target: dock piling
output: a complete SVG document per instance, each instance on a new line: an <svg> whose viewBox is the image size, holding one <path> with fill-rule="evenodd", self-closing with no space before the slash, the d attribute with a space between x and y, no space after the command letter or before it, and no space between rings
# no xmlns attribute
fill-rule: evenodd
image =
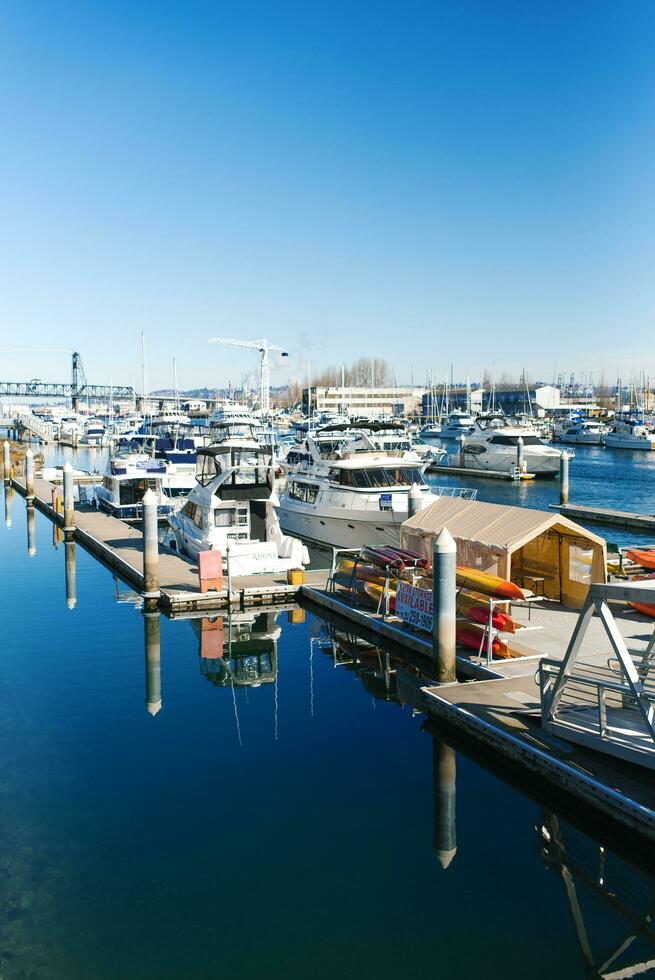
<svg viewBox="0 0 655 980"><path fill-rule="evenodd" d="M25 455L25 474L26 496L28 501L33 500L35 494L34 491L34 456L31 448L28 448Z"/></svg>
<svg viewBox="0 0 655 980"><path fill-rule="evenodd" d="M517 440L517 465L519 474L523 473L524 467L524 441L521 435Z"/></svg>
<svg viewBox="0 0 655 980"><path fill-rule="evenodd" d="M155 493L149 488L144 495L142 502L143 518L143 577L144 597L148 605L148 600L155 604L159 598L159 562L158 539L157 500Z"/></svg>
<svg viewBox="0 0 655 980"><path fill-rule="evenodd" d="M466 436L462 433L459 438L459 463L460 467L465 468L465 454Z"/></svg>
<svg viewBox="0 0 655 980"><path fill-rule="evenodd" d="M452 748L434 737L433 742L433 851L443 870L447 869L455 856L457 848L456 831L456 753Z"/></svg>
<svg viewBox="0 0 655 980"><path fill-rule="evenodd" d="M566 505L569 501L569 457L567 452L563 449L560 459L560 505Z"/></svg>
<svg viewBox="0 0 655 980"><path fill-rule="evenodd" d="M65 462L63 469L64 516L64 530L67 538L73 535L75 525L74 508L74 493L73 470L70 462Z"/></svg>
<svg viewBox="0 0 655 980"><path fill-rule="evenodd" d="M412 517L422 509L422 494L417 484L413 482L408 495L408 517Z"/></svg>
<svg viewBox="0 0 655 980"><path fill-rule="evenodd" d="M433 640L432 647L436 681L441 684L456 682L456 544L447 527L443 527L434 543L433 552Z"/></svg>
<svg viewBox="0 0 655 980"><path fill-rule="evenodd" d="M5 484L9 484L11 477L11 463L9 442L5 439L3 446L3 475Z"/></svg>
<svg viewBox="0 0 655 980"><path fill-rule="evenodd" d="M65 566L66 600L69 610L73 610L76 604L76 568L75 543L73 539L65 541Z"/></svg>

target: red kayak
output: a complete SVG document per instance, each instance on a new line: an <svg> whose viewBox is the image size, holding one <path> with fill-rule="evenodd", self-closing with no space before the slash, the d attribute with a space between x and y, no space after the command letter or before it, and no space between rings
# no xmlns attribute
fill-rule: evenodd
<svg viewBox="0 0 655 980"><path fill-rule="evenodd" d="M626 552L627 557L636 564L646 568L655 570L655 550L648 550L634 549Z"/></svg>
<svg viewBox="0 0 655 980"><path fill-rule="evenodd" d="M643 614L652 618L655 618L655 604L640 602L629 602L628 605ZM633 581L646 580L651 580L655 578L655 573L638 578Z"/></svg>
<svg viewBox="0 0 655 980"><path fill-rule="evenodd" d="M361 557L370 563L386 570L392 569L400 571L405 570L405 561L390 549L382 548L365 547L361 553Z"/></svg>
<svg viewBox="0 0 655 980"><path fill-rule="evenodd" d="M469 626L458 626L456 632L456 641L460 645L485 653L487 648L487 639L486 632L478 627L473 625ZM492 639L492 650L493 656L500 658L507 658L512 657L506 644L496 638Z"/></svg>

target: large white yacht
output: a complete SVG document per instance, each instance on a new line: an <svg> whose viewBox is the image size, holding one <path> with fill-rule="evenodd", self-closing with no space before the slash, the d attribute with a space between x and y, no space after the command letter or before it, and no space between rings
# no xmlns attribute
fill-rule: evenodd
<svg viewBox="0 0 655 980"><path fill-rule="evenodd" d="M408 518L408 496L413 484L417 485L424 507L436 497L423 477L424 463L398 455L375 452L346 452L342 458L329 461L306 459L298 462L288 474L286 487L280 497L279 513L280 523L284 530L307 540L336 547L355 548L378 544L399 544L400 525Z"/></svg>
<svg viewBox="0 0 655 980"><path fill-rule="evenodd" d="M634 450L655 450L655 433L652 428L646 425L643 418L628 416L616 417L610 430L605 437L605 443L606 447Z"/></svg>
<svg viewBox="0 0 655 980"><path fill-rule="evenodd" d="M508 425L489 425L486 429L478 426L473 434L467 436L464 448L465 468L473 470L478 469L509 473L517 465L519 436L523 441L523 454L524 468L527 472L540 477L554 477L558 474L562 451L554 448L546 443L537 432L526 427L507 426Z"/></svg>
<svg viewBox="0 0 655 980"><path fill-rule="evenodd" d="M603 445L608 428L602 423L591 419L577 418L556 422L553 429L553 441L567 444L580 445Z"/></svg>
<svg viewBox="0 0 655 980"><path fill-rule="evenodd" d="M469 414L460 410L454 410L448 417L448 421L441 425L440 430L439 438L444 439L458 439L462 435L467 436L475 431L476 427L476 420Z"/></svg>
<svg viewBox="0 0 655 980"><path fill-rule="evenodd" d="M198 449L196 483L181 510L169 517L177 549L195 560L201 551L220 550L226 570L228 551L231 574L235 575L274 574L301 567L309 562L309 554L302 542L282 533L276 511L278 499L274 491L273 455L270 451L259 446L231 445L224 443Z"/></svg>

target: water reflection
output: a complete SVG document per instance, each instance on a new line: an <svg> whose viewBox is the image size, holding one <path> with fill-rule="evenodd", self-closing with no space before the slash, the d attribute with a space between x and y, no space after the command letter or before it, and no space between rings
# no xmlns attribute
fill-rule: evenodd
<svg viewBox="0 0 655 980"><path fill-rule="evenodd" d="M76 591L76 566L75 543L72 539L65 542L65 567L66 601L69 609L74 609L77 600Z"/></svg>
<svg viewBox="0 0 655 980"><path fill-rule="evenodd" d="M5 524L6 528L10 529L12 525L11 510L11 502L14 491L10 484L4 483L4 502Z"/></svg>
<svg viewBox="0 0 655 980"><path fill-rule="evenodd" d="M548 810L543 810L537 830L541 858L550 869L561 877L564 892L574 928L586 977L622 978L634 977L655 969L655 882L652 877L621 858L593 839L570 825ZM598 928L599 921L603 923L602 930Z"/></svg>
<svg viewBox="0 0 655 980"><path fill-rule="evenodd" d="M218 687L257 687L275 682L277 674L277 642L281 632L275 612L245 611L221 616L195 618L190 621L199 641L198 651L200 672L209 682Z"/></svg>
<svg viewBox="0 0 655 980"><path fill-rule="evenodd" d="M36 556L36 533L35 510L33 505L27 505L27 552L30 557Z"/></svg>
<svg viewBox="0 0 655 980"><path fill-rule="evenodd" d="M162 708L161 687L160 622L160 613L155 610L144 609L142 614L144 623L145 669L146 691L146 708L149 714L154 717Z"/></svg>
<svg viewBox="0 0 655 980"><path fill-rule="evenodd" d="M434 798L433 817L433 851L443 870L449 867L455 856L457 849L456 822L456 752L443 741L433 738L433 794Z"/></svg>

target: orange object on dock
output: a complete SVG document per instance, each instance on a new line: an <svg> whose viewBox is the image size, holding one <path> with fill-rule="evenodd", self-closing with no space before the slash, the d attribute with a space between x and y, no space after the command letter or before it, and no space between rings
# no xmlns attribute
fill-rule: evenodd
<svg viewBox="0 0 655 980"><path fill-rule="evenodd" d="M198 571L200 592L205 593L212 589L221 592L223 588L222 561L221 551L216 550L199 552L198 557Z"/></svg>

